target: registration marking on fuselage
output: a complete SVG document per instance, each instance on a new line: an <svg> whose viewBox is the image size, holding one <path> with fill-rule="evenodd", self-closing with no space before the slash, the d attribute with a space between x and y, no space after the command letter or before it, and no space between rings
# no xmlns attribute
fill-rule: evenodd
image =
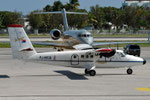
<svg viewBox="0 0 150 100"><path fill-rule="evenodd" d="M150 91L150 88L136 88L136 90L143 91Z"/></svg>

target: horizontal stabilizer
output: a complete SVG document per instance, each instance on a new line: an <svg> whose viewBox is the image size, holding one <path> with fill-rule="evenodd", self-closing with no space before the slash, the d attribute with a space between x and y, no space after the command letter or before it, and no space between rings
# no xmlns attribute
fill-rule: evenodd
<svg viewBox="0 0 150 100"><path fill-rule="evenodd" d="M63 14L63 12L61 11L58 11L54 12L36 12L33 14ZM82 14L87 15L88 13L75 12L64 12L67 14Z"/></svg>
<svg viewBox="0 0 150 100"><path fill-rule="evenodd" d="M62 9L62 11L48 12L36 12L33 14L62 14L63 18L64 26L65 31L69 30L67 18L66 14L86 14L87 16L87 13L77 12L69 12L64 9L66 8Z"/></svg>

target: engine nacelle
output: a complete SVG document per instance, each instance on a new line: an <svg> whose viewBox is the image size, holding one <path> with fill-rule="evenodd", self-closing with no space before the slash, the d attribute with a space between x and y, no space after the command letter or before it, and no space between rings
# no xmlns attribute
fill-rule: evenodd
<svg viewBox="0 0 150 100"><path fill-rule="evenodd" d="M108 53L109 52L101 53L100 52L100 56L109 57L107 58L114 56L116 52L115 48L114 50L113 48L112 51Z"/></svg>
<svg viewBox="0 0 150 100"><path fill-rule="evenodd" d="M50 34L53 40L58 40L61 36L62 34L60 30L56 29L55 29L51 31L50 30Z"/></svg>

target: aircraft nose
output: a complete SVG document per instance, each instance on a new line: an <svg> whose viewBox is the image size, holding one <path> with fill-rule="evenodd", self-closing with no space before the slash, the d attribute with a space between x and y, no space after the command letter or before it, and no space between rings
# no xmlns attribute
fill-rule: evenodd
<svg viewBox="0 0 150 100"><path fill-rule="evenodd" d="M146 64L146 60L144 58L143 65Z"/></svg>

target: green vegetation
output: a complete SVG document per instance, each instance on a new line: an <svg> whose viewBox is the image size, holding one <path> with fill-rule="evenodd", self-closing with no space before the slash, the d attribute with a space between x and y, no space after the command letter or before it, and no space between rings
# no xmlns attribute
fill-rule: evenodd
<svg viewBox="0 0 150 100"><path fill-rule="evenodd" d="M9 43L0 43L0 48L11 48ZM51 48L51 46L38 45L34 45L36 44L32 45L36 48Z"/></svg>
<svg viewBox="0 0 150 100"><path fill-rule="evenodd" d="M0 43L0 48L10 48L10 44L8 43ZM54 46L50 46L40 45L32 45L36 48L50 48ZM138 43L138 45L140 45L142 47L150 47L150 43ZM97 46L102 48L105 47L117 47L117 46L117 44L113 45L109 45L99 46ZM120 47L124 47L128 44L119 44L118 46Z"/></svg>
<svg viewBox="0 0 150 100"><path fill-rule="evenodd" d="M8 43L0 43L0 48L10 48L10 44Z"/></svg>
<svg viewBox="0 0 150 100"><path fill-rule="evenodd" d="M13 24L18 24L19 22L19 18L21 17L21 13L15 12L4 11L0 11L0 28L5 28L8 26L6 25Z"/></svg>
<svg viewBox="0 0 150 100"><path fill-rule="evenodd" d="M111 27L112 25L116 26L116 33L119 33L123 25L127 25L128 27L129 28L125 30L127 31L134 30L134 34L135 33L140 29L150 29L150 8L134 7L117 8L113 7L100 7L99 5L93 6L90 7L90 11L89 12L84 9L80 9L78 8L79 6L80 5L78 0L70 0L70 2L63 5L61 1L55 1L53 5L46 5L43 9L42 11L48 12L51 11L59 11L63 8L64 8L68 11L82 12L86 12L89 14L87 15L67 15L68 19L69 27L71 27L82 28L86 26L91 25L96 29L99 29L101 33L104 30L102 29L107 29L111 31ZM28 17L30 20L31 25L33 28L37 28L34 26L38 26L41 29L40 32L44 30L45 29L46 31L50 30L54 28L62 29L63 22L62 20L62 16L53 14L38 15L34 15L31 13ZM32 11L35 12L37 11Z"/></svg>

